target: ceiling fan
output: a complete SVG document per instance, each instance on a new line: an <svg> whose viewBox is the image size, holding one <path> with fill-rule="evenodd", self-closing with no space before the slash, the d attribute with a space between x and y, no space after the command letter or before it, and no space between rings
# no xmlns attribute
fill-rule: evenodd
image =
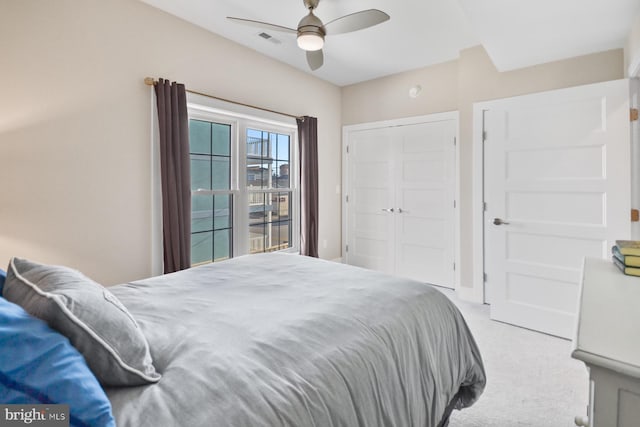
<svg viewBox="0 0 640 427"><path fill-rule="evenodd" d="M323 50L325 35L341 34L361 30L381 23L390 19L389 15L377 9L370 9L346 15L329 22L325 25L313 12L317 7L320 0L303 0L305 7L309 10L308 14L301 19L296 29L254 20L232 17L226 17L233 21L276 31L297 34L297 43L300 48L306 51L307 62L312 71L321 67L324 61Z"/></svg>

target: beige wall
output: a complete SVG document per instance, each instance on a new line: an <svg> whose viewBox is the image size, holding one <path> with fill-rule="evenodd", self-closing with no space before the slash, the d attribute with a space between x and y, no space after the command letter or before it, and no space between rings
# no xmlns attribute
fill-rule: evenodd
<svg viewBox="0 0 640 427"><path fill-rule="evenodd" d="M343 87L343 125L422 115L441 111L460 110L460 183L461 199L459 204L461 220L460 234L461 238L461 285L469 288L472 284L472 178L472 106L475 102L622 78L624 74L623 67L623 51L619 49L503 73L498 72L483 48L479 46L461 51L459 60L350 86ZM408 96L409 87L419 83L424 89L419 98L413 99Z"/></svg>
<svg viewBox="0 0 640 427"><path fill-rule="evenodd" d="M342 94L342 124L346 125L402 118L446 111L453 111L457 109L458 78L458 61L451 61L445 63L393 75L353 85L343 87ZM423 89L417 98L409 98L409 89L419 84Z"/></svg>
<svg viewBox="0 0 640 427"><path fill-rule="evenodd" d="M640 13L633 20L632 28L627 39L624 51L625 55L625 75L629 77L629 68L632 64L635 66L639 66L640 62ZM640 76L640 75L636 75L636 77Z"/></svg>
<svg viewBox="0 0 640 427"><path fill-rule="evenodd" d="M318 117L320 184L320 256L326 258L340 257L340 197L335 191L340 182L341 89L134 0L23 0L0 3L0 78L4 83L0 103L0 267L7 265L10 256L21 256L47 263L71 265L99 281L110 284L146 277L151 271L150 88L142 83L145 76L164 77L185 83L187 88L292 114L306 114Z"/></svg>
<svg viewBox="0 0 640 427"><path fill-rule="evenodd" d="M150 123L151 106L150 89L141 82L145 76L164 77L186 83L187 88L288 113L313 115L319 118L320 194L320 257L329 258L340 257L340 195L335 192L341 181L341 125L391 119L460 109L461 151L462 283L471 283L471 104L478 101L623 77L622 49L499 74L481 47L461 51L460 59L351 86L340 89L134 0L58 0L54 2L26 0L0 3L0 76L4 84L0 105L0 267L13 255L76 267L103 283L111 284L148 276L151 270ZM418 83L424 88L420 98L409 98L408 89ZM638 24L630 36L631 50L637 42ZM315 100L311 110L307 99Z"/></svg>

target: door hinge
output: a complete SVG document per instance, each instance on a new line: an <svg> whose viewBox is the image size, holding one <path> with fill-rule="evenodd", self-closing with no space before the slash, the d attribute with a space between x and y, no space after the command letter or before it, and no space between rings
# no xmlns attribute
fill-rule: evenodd
<svg viewBox="0 0 640 427"><path fill-rule="evenodd" d="M454 199L453 204L454 210L457 206L456 199L455 201Z"/></svg>
<svg viewBox="0 0 640 427"><path fill-rule="evenodd" d="M640 211L637 209L631 209L631 222L640 222Z"/></svg>
<svg viewBox="0 0 640 427"><path fill-rule="evenodd" d="M455 147L457 143L457 139L455 136L453 140L453 144Z"/></svg>
<svg viewBox="0 0 640 427"><path fill-rule="evenodd" d="M483 211L484 211L486 212L488 208L487 207L487 203L485 202L483 202Z"/></svg>
<svg viewBox="0 0 640 427"><path fill-rule="evenodd" d="M486 282L487 282L487 274L485 273L483 273L483 281Z"/></svg>
<svg viewBox="0 0 640 427"><path fill-rule="evenodd" d="M349 197L350 196L346 195L346 203L349 203Z"/></svg>
<svg viewBox="0 0 640 427"><path fill-rule="evenodd" d="M638 121L639 115L639 111L637 108L633 108L631 109L630 110L630 121Z"/></svg>
<svg viewBox="0 0 640 427"><path fill-rule="evenodd" d="M349 154L349 147L347 144L346 149L346 153Z"/></svg>
<svg viewBox="0 0 640 427"><path fill-rule="evenodd" d="M457 270L456 269L456 264L454 261L453 266L453 271Z"/></svg>
<svg viewBox="0 0 640 427"><path fill-rule="evenodd" d="M482 135L482 139L484 143L487 139L487 131L483 131Z"/></svg>
<svg viewBox="0 0 640 427"><path fill-rule="evenodd" d="M349 247L350 246L346 245L345 250L345 252L348 252L349 251Z"/></svg>

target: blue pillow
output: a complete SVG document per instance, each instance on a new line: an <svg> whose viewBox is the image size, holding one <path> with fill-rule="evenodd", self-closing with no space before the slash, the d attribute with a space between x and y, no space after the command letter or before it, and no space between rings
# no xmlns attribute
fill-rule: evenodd
<svg viewBox="0 0 640 427"><path fill-rule="evenodd" d="M111 411L111 405L98 381L88 367L83 357L70 343L67 338L49 328L46 323L30 315L17 305L0 297L0 367L0 402L4 404L68 404L70 409L70 425L76 427L116 427Z"/></svg>
<svg viewBox="0 0 640 427"><path fill-rule="evenodd" d="M3 287L6 277L6 273L4 270L0 269L0 296L2 296Z"/></svg>

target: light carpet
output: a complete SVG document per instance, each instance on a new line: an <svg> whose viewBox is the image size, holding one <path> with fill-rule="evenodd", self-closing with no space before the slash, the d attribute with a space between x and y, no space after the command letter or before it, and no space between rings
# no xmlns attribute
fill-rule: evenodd
<svg viewBox="0 0 640 427"><path fill-rule="evenodd" d="M586 406L588 402L588 373L583 363L571 358L572 345L571 341L494 321L489 319L489 306L462 301L450 290L439 288L459 307L471 329L482 354L487 376L487 386L481 397L472 407L452 412L449 427L575 427L574 420L575 415L586 415Z"/></svg>

